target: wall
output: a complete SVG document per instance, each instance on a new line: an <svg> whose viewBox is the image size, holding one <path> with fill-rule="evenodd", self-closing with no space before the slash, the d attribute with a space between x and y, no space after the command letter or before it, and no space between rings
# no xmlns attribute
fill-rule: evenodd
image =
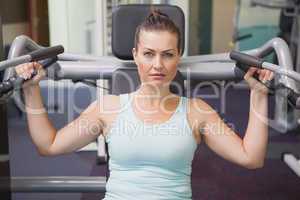
<svg viewBox="0 0 300 200"><path fill-rule="evenodd" d="M190 8L189 6L190 11L189 30L188 41L185 41L189 43L188 46L189 47L188 51L188 55L194 55L199 54L200 49L199 48L199 42L200 44L199 37L199 17L198 19L199 13L198 14L199 8L199 1L190 1Z"/></svg>
<svg viewBox="0 0 300 200"><path fill-rule="evenodd" d="M277 26L278 24L279 17L280 13L280 9L271 9L258 6L253 6L255 7L250 6L251 2L250 0L242 0L241 3L240 15L239 22L238 21L239 28L243 28L245 27L266 25L266 24L270 26Z"/></svg>
<svg viewBox="0 0 300 200"><path fill-rule="evenodd" d="M29 24L26 22L22 22L24 23L17 23L7 24L3 25L3 41L4 45L8 45L9 44L18 36L22 34L27 35L29 35Z"/></svg>
<svg viewBox="0 0 300 200"><path fill-rule="evenodd" d="M234 22L236 3L237 0L226 0L226 2L223 0L214 0L213 3L213 15L212 24L213 22L212 31L212 53L219 53L223 52L230 51L232 47L230 45L232 38L234 30Z"/></svg>
<svg viewBox="0 0 300 200"><path fill-rule="evenodd" d="M17 35L24 34L28 35L29 33L28 13L27 15L28 7L28 1L26 0L1 0L0 9L0 13L3 19L3 41L4 45L10 44L14 39Z"/></svg>
<svg viewBox="0 0 300 200"><path fill-rule="evenodd" d="M90 1L82 0L52 0L48 2L49 13L50 35L50 45L60 44L64 45L66 51L76 53L91 53L91 49L89 41L91 35L88 35L94 31L90 31L95 27L95 14L96 10L95 5L95 0L88 0Z"/></svg>
<svg viewBox="0 0 300 200"><path fill-rule="evenodd" d="M213 0L212 2L209 0L203 0L199 1L190 1L189 12L189 36L188 40L189 44L189 55L194 55L216 53L225 52L231 50L232 46L230 46L234 30L234 21L236 5L237 0Z"/></svg>
<svg viewBox="0 0 300 200"><path fill-rule="evenodd" d="M179 7L183 10L185 17L185 44L183 56L187 56L188 54L188 48L189 48L188 46L189 42L188 44L189 28L189 2L191 1L185 0L186 1L169 0L168 3L172 5L175 5Z"/></svg>

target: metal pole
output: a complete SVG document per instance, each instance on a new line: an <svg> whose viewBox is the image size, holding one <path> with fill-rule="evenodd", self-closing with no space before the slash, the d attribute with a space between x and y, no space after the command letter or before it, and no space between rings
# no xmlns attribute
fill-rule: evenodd
<svg viewBox="0 0 300 200"><path fill-rule="evenodd" d="M284 153L282 158L285 163L293 170L298 177L300 177L300 160L297 159L293 154L287 153L285 155Z"/></svg>
<svg viewBox="0 0 300 200"><path fill-rule="evenodd" d="M7 101L0 99L0 178L4 180L3 183L5 185L10 185L10 176L9 157L9 150L7 120L7 115L6 102ZM4 59L3 47L3 43L2 26L1 11L0 14L0 61ZM0 199L10 200L11 198L11 193L10 188L5 189L7 190L0 190ZM2 80L2 76L0 80L1 82Z"/></svg>
<svg viewBox="0 0 300 200"><path fill-rule="evenodd" d="M93 177L76 176L44 176L42 177L11 177L11 185L9 186L5 184L6 180L0 178L0 191L6 190L8 187L12 192L41 193L43 192L48 193L83 193L81 192L90 193L103 193L107 190L105 190L106 181L106 177L97 176ZM0 198L3 199L5 198Z"/></svg>

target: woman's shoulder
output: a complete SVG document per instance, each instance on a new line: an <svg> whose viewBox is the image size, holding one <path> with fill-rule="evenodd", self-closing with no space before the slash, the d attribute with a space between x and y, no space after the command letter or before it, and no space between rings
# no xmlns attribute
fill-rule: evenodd
<svg viewBox="0 0 300 200"><path fill-rule="evenodd" d="M108 94L104 95L101 95L99 99L97 100L97 104L99 105L101 113L111 113L111 112L119 110L121 106L120 105L120 95L115 95Z"/></svg>
<svg viewBox="0 0 300 200"><path fill-rule="evenodd" d="M106 94L108 95L101 95L97 100L92 103L84 113L89 114L95 116L97 116L100 121L101 119L103 123L107 125L111 124L116 118L120 111L121 106L120 105L120 96L118 95L110 95ZM91 111L93 112L88 112Z"/></svg>
<svg viewBox="0 0 300 200"><path fill-rule="evenodd" d="M199 97L186 97L188 104L189 109L192 111L200 111L204 112L205 111L209 111L214 110L206 101Z"/></svg>
<svg viewBox="0 0 300 200"><path fill-rule="evenodd" d="M120 97L116 95L101 95L98 99L92 102L87 108L87 109L83 111L83 114L93 113L97 114L108 113L108 111L110 111L115 110L119 108Z"/></svg>
<svg viewBox="0 0 300 200"><path fill-rule="evenodd" d="M197 97L192 97L194 98L187 98L188 101L187 106L187 112L189 121L193 122L193 123L197 122L201 124L208 119L211 115L212 114L216 113L216 112L206 101L201 98Z"/></svg>

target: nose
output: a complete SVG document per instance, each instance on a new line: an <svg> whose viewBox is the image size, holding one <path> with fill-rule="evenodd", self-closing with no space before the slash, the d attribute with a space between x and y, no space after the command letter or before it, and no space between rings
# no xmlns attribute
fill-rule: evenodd
<svg viewBox="0 0 300 200"><path fill-rule="evenodd" d="M153 64L153 68L158 71L161 71L163 68L163 62L161 56L157 56L155 59L154 63Z"/></svg>

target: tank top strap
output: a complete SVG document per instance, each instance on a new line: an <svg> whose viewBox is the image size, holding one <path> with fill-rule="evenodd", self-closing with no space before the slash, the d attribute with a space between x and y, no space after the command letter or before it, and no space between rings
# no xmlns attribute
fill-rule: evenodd
<svg viewBox="0 0 300 200"><path fill-rule="evenodd" d="M128 108L129 104L130 96L127 92L126 94L121 94L120 97L120 105L122 109L123 110L127 110L129 107Z"/></svg>
<svg viewBox="0 0 300 200"><path fill-rule="evenodd" d="M187 113L188 99L186 97L182 96L181 95L181 99L180 103L182 103L178 106L180 106L180 112L185 114L186 113Z"/></svg>
<svg viewBox="0 0 300 200"><path fill-rule="evenodd" d="M114 121L111 125L111 127L108 133L106 134L105 135L106 142L109 142L112 134L117 131L113 130L115 129L118 130L118 127L124 123L124 120L127 120L130 112L128 114L129 108L129 96L126 92L125 94L119 94L119 105L120 107L117 115L115 120Z"/></svg>
<svg viewBox="0 0 300 200"><path fill-rule="evenodd" d="M123 108L126 104L126 95L128 94L123 94L119 95L120 99L120 107Z"/></svg>

